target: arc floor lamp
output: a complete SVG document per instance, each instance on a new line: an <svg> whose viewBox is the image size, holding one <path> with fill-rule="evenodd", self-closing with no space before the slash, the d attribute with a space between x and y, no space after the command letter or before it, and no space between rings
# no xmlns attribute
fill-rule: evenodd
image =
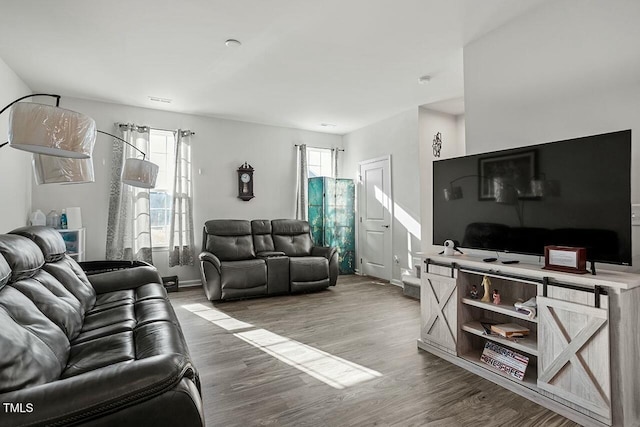
<svg viewBox="0 0 640 427"><path fill-rule="evenodd" d="M154 188L159 167L146 160L146 154L133 145L119 137L96 129L95 121L87 115L59 107L60 95L41 93L36 93L18 98L0 110L0 115L10 108L8 141L0 145L0 149L8 144L13 148L34 153L33 166L37 183L83 183L95 181L92 156L97 133L105 134L132 147L142 154L143 159L131 158L126 159L122 173L122 183L143 188ZM56 99L56 106L20 101L33 96L48 96Z"/></svg>

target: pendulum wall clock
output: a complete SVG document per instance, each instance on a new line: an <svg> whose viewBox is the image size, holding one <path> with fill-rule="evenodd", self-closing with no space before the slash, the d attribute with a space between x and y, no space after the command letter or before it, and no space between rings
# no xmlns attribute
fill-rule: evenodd
<svg viewBox="0 0 640 427"><path fill-rule="evenodd" d="M244 201L248 201L255 197L253 191L253 174L254 170L252 166L246 162L237 169L238 176L238 198Z"/></svg>

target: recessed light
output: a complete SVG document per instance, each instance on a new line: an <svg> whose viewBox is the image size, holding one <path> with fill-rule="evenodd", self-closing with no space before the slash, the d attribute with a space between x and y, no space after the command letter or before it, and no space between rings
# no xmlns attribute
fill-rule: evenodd
<svg viewBox="0 0 640 427"><path fill-rule="evenodd" d="M325 127L336 127L336 125L335 124L327 123L321 123L320 126Z"/></svg>
<svg viewBox="0 0 640 427"><path fill-rule="evenodd" d="M157 97L152 96L148 96L148 98L150 101L157 102L166 103L168 104L172 102L172 99Z"/></svg>
<svg viewBox="0 0 640 427"><path fill-rule="evenodd" d="M227 47L234 48L240 47L242 44L241 42L235 39L229 39L225 41L225 44Z"/></svg>
<svg viewBox="0 0 640 427"><path fill-rule="evenodd" d="M420 84L428 84L430 81L432 76L426 75L423 76L419 77L418 82Z"/></svg>

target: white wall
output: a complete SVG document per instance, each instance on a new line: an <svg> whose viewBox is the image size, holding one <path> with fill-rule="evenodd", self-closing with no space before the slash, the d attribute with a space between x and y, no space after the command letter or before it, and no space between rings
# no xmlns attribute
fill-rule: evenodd
<svg viewBox="0 0 640 427"><path fill-rule="evenodd" d="M334 135L183 114L63 97L60 106L88 114L95 119L98 129L114 133L114 122L129 122L167 129L189 129L197 133L192 139L194 178L194 215L196 251L201 249L202 224L209 219L221 218L258 219L294 218L295 212L296 151L293 144L304 143L313 146L329 148L342 146L342 137ZM87 259L104 259L105 252L112 139L99 134L94 151L96 182L90 184L33 186L33 206L44 211L72 206L80 206L87 233ZM237 168L246 161L255 168L254 200L244 202L237 198ZM163 275L179 275L182 281L199 278L198 267L169 268L167 252L154 252L154 263Z"/></svg>
<svg viewBox="0 0 640 427"><path fill-rule="evenodd" d="M412 258L420 251L420 202L418 132L418 113L416 108L350 133L343 137L345 151L343 157L342 177L355 179L357 183L359 162L384 156L391 155L392 194L394 201L394 211L392 245L392 254L398 257L399 263L392 263L392 280L396 281L400 280L403 269L411 269L413 264ZM359 255L357 254L359 268Z"/></svg>
<svg viewBox="0 0 640 427"><path fill-rule="evenodd" d="M420 107L419 111L420 159L420 186L422 237L422 252L432 253L442 249L432 245L433 233L433 161L465 155L464 115L456 116ZM439 159L434 156L432 145L433 139L438 131L442 136L442 146Z"/></svg>
<svg viewBox="0 0 640 427"><path fill-rule="evenodd" d="M2 200L2 208L0 208L0 232L7 232L15 228L26 225L31 208L31 157L29 153L13 149L7 145L0 150L0 200ZM31 89L8 67L0 57L0 109L20 97L32 93ZM7 142L9 109L0 116L0 144ZM43 98L34 98L36 102ZM28 97L27 101L32 100Z"/></svg>
<svg viewBox="0 0 640 427"><path fill-rule="evenodd" d="M594 0L563 0L549 3L519 18L466 46L464 50L467 153L471 154L632 128L632 203L640 203L640 84L640 2L633 0L598 1ZM640 228L633 227L633 263L638 269L640 250Z"/></svg>

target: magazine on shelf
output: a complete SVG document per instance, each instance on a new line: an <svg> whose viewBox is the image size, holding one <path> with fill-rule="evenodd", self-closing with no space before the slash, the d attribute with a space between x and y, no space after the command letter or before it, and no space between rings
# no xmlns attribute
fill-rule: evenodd
<svg viewBox="0 0 640 427"><path fill-rule="evenodd" d="M523 380L529 361L528 357L489 341L487 341L480 359L481 361L510 376L519 380Z"/></svg>

